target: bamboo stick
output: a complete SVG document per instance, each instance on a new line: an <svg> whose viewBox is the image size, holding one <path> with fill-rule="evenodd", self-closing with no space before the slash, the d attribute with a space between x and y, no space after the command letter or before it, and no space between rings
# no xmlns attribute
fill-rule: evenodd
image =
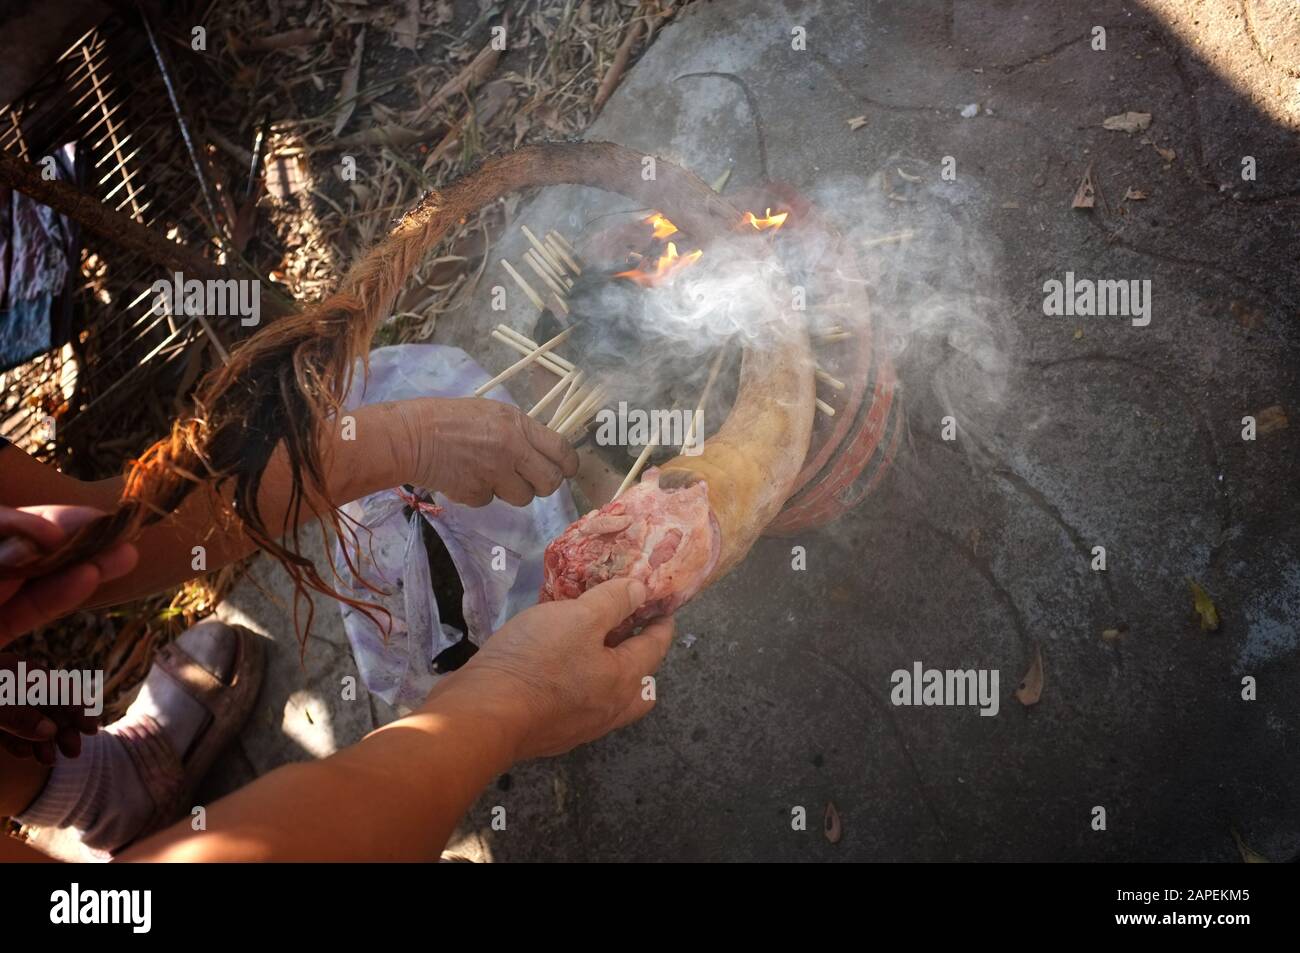
<svg viewBox="0 0 1300 953"><path fill-rule="evenodd" d="M835 416L835 411L833 407L823 400L817 397L816 402L817 410L831 417Z"/></svg>
<svg viewBox="0 0 1300 953"><path fill-rule="evenodd" d="M541 356L568 338L576 329L576 325L561 332L522 358L493 378L475 390L474 396L481 396L494 387L513 376Z"/></svg>
<svg viewBox="0 0 1300 953"><path fill-rule="evenodd" d="M556 429L559 422L576 405L575 401L579 401L585 397L586 393L583 387L585 372L579 372L570 383L563 399L548 424L549 428Z"/></svg>
<svg viewBox="0 0 1300 953"><path fill-rule="evenodd" d="M556 256L562 259L569 269L576 275L582 275L582 269L573 256L561 246L557 238L556 233L552 232L546 236L546 243Z"/></svg>
<svg viewBox="0 0 1300 953"><path fill-rule="evenodd" d="M507 272L530 299L536 308L540 311L545 309L543 300L527 282L504 257L500 262Z"/></svg>
<svg viewBox="0 0 1300 953"><path fill-rule="evenodd" d="M565 298L557 294L553 294L554 299L560 312L564 314L567 318L570 312L569 307Z"/></svg>
<svg viewBox="0 0 1300 953"><path fill-rule="evenodd" d="M559 277L567 278L563 264L556 258L548 247L526 226L521 226L521 230L525 237L543 260Z"/></svg>
<svg viewBox="0 0 1300 953"><path fill-rule="evenodd" d="M693 415L683 442L684 447L690 446L694 439L697 420L701 419L720 369L726 350L723 348L718 351L714 359L699 402Z"/></svg>
<svg viewBox="0 0 1300 953"><path fill-rule="evenodd" d="M559 284L562 294L566 295L574 283L562 266L554 266L549 259L537 253L535 249L528 249L525 253L525 260L530 256L541 266L543 272Z"/></svg>
<svg viewBox="0 0 1300 953"><path fill-rule="evenodd" d="M567 295L567 289L551 276L531 250L524 255L524 261L533 271L553 292L562 297Z"/></svg>
<svg viewBox="0 0 1300 953"><path fill-rule="evenodd" d="M527 412L527 416L535 417L559 395L563 389L569 385L579 372L575 368L562 376L557 382L535 406Z"/></svg>
<svg viewBox="0 0 1300 953"><path fill-rule="evenodd" d="M606 400L608 392L605 387L597 385L588 396L559 427L558 432L567 438L583 427L597 411Z"/></svg>
<svg viewBox="0 0 1300 953"><path fill-rule="evenodd" d="M557 360L557 356L552 354L545 354L537 359L538 365L559 376L563 377L572 369L572 365L566 366ZM491 334L492 338L504 344L522 354L529 354L537 345L526 346L506 336L499 330L494 330Z"/></svg>
<svg viewBox="0 0 1300 953"><path fill-rule="evenodd" d="M842 381L832 376L821 368L819 367L814 370L816 378L837 390L842 391L846 389L846 384Z"/></svg>
<svg viewBox="0 0 1300 953"><path fill-rule="evenodd" d="M572 255L576 256L577 253L576 248L564 235L557 230L553 229L548 232L548 237L552 237L567 251Z"/></svg>
<svg viewBox="0 0 1300 953"><path fill-rule="evenodd" d="M499 324L496 329L505 337L523 346L520 349L522 353L526 353L538 346L537 342L506 324ZM549 354L548 359L561 366L566 370L572 370L576 365L557 354Z"/></svg>
<svg viewBox="0 0 1300 953"><path fill-rule="evenodd" d="M660 445L661 419L656 419L656 426L649 440L636 459L633 465L612 497L611 502L619 497L636 479L641 473L654 449ZM677 411L677 407L675 403L672 410Z"/></svg>

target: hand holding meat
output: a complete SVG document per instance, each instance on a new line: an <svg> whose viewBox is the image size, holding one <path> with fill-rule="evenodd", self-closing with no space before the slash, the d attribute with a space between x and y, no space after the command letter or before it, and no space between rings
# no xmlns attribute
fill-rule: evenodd
<svg viewBox="0 0 1300 953"><path fill-rule="evenodd" d="M404 472L412 473L410 482L439 491L452 500L473 506L487 505L496 496L515 506L525 506L536 496L548 496L578 470L578 457L566 440L512 406L498 401L472 398L456 399L429 398L397 404L402 424L401 440L412 457Z"/></svg>
<svg viewBox="0 0 1300 953"><path fill-rule="evenodd" d="M646 597L646 587L637 580L619 579L594 587L573 600L534 606L517 615L496 632L465 667L439 684L429 698L441 708L460 704L477 711L480 724L485 710L498 716L490 720L509 734L516 760L560 754L644 717L654 706L653 694L647 699L643 680L658 670L671 644L674 628L671 618L659 618L613 648L606 644L607 635L636 612Z"/></svg>

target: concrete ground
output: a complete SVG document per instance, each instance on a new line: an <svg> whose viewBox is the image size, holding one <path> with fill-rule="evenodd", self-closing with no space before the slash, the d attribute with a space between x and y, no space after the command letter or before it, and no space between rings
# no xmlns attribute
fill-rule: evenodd
<svg viewBox="0 0 1300 953"><path fill-rule="evenodd" d="M1296 415L1300 286L1300 19L1286 0L1107 0L1081 7L1016 0L915 3L754 1L695 4L661 33L587 135L673 158L710 180L731 167L728 191L771 177L810 193L855 241L912 228L911 243L865 247L878 323L894 336L910 434L880 491L829 529L792 540L761 540L745 565L679 613L679 639L658 680L659 706L649 720L562 758L520 766L486 792L463 823L455 849L492 860L1240 860L1235 837L1275 862L1300 853L1300 496L1300 427L1276 427L1276 413ZM221 611L270 634L278 643L260 713L208 785L213 797L284 761L325 754L392 716L378 704L341 701L341 679L355 672L334 607L319 602L314 637L300 666L282 573L263 563ZM891 672L924 667L992 669L1000 673L999 711L891 705ZM1151 280L1151 321L1043 315L1044 281L1076 277ZM602 200L549 190L523 216L576 231ZM1046 675L1040 703L1027 709L1012 694L1038 652ZM1189 578L1211 595L1223 622L1211 633L1197 624ZM1107 116L1150 112L1150 128L1132 133L1102 128ZM1088 167L1100 195L1091 211L1070 208ZM832 845L819 828L828 801L837 806L844 837ZM464 326L439 335L462 344L482 341ZM503 366L507 354L477 345L485 366ZM1245 415L1261 421L1257 440L1241 439ZM791 830L794 807L807 808L809 831ZM791 546L807 548L807 570L792 570ZM1106 547L1106 572L1091 570L1094 546ZM1257 700L1242 700L1243 677L1256 679ZM956 419L956 440L942 440L943 417ZM496 805L506 807L506 830L490 826ZM806 50L791 49L794 28L806 31ZM1255 180L1242 180L1244 156L1254 157ZM1105 50L1092 49L1097 25L1106 28Z"/></svg>

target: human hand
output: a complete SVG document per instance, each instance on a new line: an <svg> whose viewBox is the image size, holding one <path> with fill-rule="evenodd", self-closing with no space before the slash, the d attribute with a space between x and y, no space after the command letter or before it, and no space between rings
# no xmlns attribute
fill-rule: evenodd
<svg viewBox="0 0 1300 953"><path fill-rule="evenodd" d="M29 631L70 612L89 598L101 584L129 573L135 566L138 556L134 545L122 542L82 563L33 579L0 579L0 648ZM81 527L104 514L93 507L46 505L16 508L0 506L0 569L16 569L62 544Z"/></svg>
<svg viewBox="0 0 1300 953"><path fill-rule="evenodd" d="M71 758L78 757L81 751L81 734L92 735L98 730L99 718L85 714L84 707L76 705L0 705L0 748L19 758L33 758L42 764L53 765L57 750ZM8 677L18 678L19 657L11 653L0 653L0 672L14 673ZM28 675L39 667L27 663L25 670Z"/></svg>
<svg viewBox="0 0 1300 953"><path fill-rule="evenodd" d="M405 440L412 455L410 483L439 491L452 500L474 506L486 505L496 496L515 506L525 506L536 496L548 496L558 488L564 478L573 476L578 470L578 455L564 438L512 406L498 401L476 398L447 399L427 398L399 403Z"/></svg>
<svg viewBox="0 0 1300 953"><path fill-rule="evenodd" d="M0 647L26 632L67 613L89 598L101 583L129 573L137 561L136 549L129 544L119 544L85 562L33 579L0 579ZM94 734L99 722L76 706L0 705L0 747L17 757L33 757L45 764L53 764L56 749L71 758L80 755L82 734ZM92 508L73 506L36 506L16 509L0 506L0 566L15 569L63 543L73 532L103 513ZM11 653L0 653L0 669L15 673L19 659Z"/></svg>
<svg viewBox="0 0 1300 953"><path fill-rule="evenodd" d="M496 632L464 667L438 685L430 695L429 706L458 705L500 713L514 739L516 760L560 754L642 718L654 707L654 699L644 697L643 679L657 671L671 644L675 626L671 617L657 620L611 649L605 637L645 601L646 589L640 581L618 578L592 588L576 599L539 604L517 615Z"/></svg>

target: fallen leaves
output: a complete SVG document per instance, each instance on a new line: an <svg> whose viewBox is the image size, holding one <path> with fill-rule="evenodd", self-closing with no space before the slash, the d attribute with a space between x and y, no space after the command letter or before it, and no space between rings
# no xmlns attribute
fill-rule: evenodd
<svg viewBox="0 0 1300 953"><path fill-rule="evenodd" d="M1131 111L1106 118L1102 124L1103 128L1112 131L1121 131L1129 134L1145 130L1151 125L1152 114Z"/></svg>
<svg viewBox="0 0 1300 953"><path fill-rule="evenodd" d="M1199 618L1202 631L1215 631L1219 628L1220 620L1216 606L1206 590L1197 582L1189 578L1188 582L1193 598L1193 608Z"/></svg>
<svg viewBox="0 0 1300 953"><path fill-rule="evenodd" d="M1242 301L1234 300L1229 307L1230 313L1240 326L1248 330L1252 330L1262 325L1264 316L1260 310Z"/></svg>
<svg viewBox="0 0 1300 953"><path fill-rule="evenodd" d="M1246 863L1271 863L1267 858L1250 848L1245 842L1236 828L1232 826L1231 831L1233 838L1243 862Z"/></svg>
<svg viewBox="0 0 1300 953"><path fill-rule="evenodd" d="M1256 434L1265 434L1285 429L1289 426L1289 421L1281 405L1273 405L1260 411L1256 415Z"/></svg>
<svg viewBox="0 0 1300 953"><path fill-rule="evenodd" d="M865 115L862 115L850 118L846 121L851 131L855 131L862 128L867 125L867 119Z"/></svg>
<svg viewBox="0 0 1300 953"><path fill-rule="evenodd" d="M362 26L356 35L352 57L342 77L338 103L339 112L332 129L333 135L337 137L350 119L356 106L362 57L364 50L366 28Z"/></svg>
<svg viewBox="0 0 1300 953"><path fill-rule="evenodd" d="M1027 672L1015 693L1015 697L1026 707L1037 704L1040 700L1044 685L1044 673L1041 650L1040 646L1035 646L1034 658Z"/></svg>
<svg viewBox="0 0 1300 953"><path fill-rule="evenodd" d="M1078 209L1083 208L1093 208L1095 204L1096 192L1095 185L1092 179L1092 164L1090 163L1086 169L1072 201L1072 208Z"/></svg>
<svg viewBox="0 0 1300 953"><path fill-rule="evenodd" d="M1147 192L1135 189L1131 186L1126 188L1123 200L1132 201L1145 201L1148 197Z"/></svg>
<svg viewBox="0 0 1300 953"><path fill-rule="evenodd" d="M828 801L825 808L823 829L826 839L832 844L838 843L842 837L842 826L839 814L833 802Z"/></svg>

